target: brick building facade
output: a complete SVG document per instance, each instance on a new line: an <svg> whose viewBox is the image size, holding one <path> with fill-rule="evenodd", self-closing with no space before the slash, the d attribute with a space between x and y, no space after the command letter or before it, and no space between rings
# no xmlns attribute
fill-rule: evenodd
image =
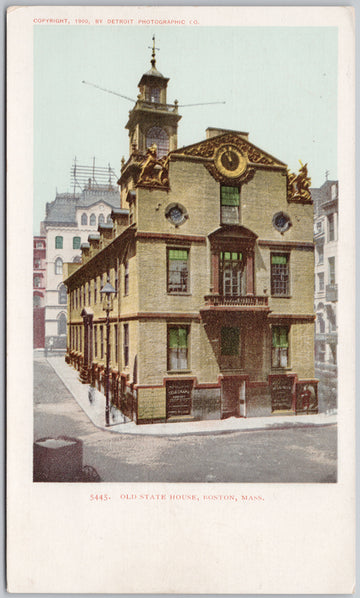
<svg viewBox="0 0 360 598"><path fill-rule="evenodd" d="M99 292L108 279L115 289L110 331L111 401L138 423L244 416L317 412L317 382L314 378L314 273L313 208L306 165L302 165L297 175L290 172L285 164L252 144L247 133L209 128L203 141L177 150L178 106L166 104L167 80L157 71L154 56L151 70L140 79L138 100L129 117L130 158L123 165L120 179L121 207L112 211L112 223L104 225L82 245L82 264L64 264L68 298L67 361L80 370L82 381L104 387L106 348L105 314L102 308Z"/></svg>

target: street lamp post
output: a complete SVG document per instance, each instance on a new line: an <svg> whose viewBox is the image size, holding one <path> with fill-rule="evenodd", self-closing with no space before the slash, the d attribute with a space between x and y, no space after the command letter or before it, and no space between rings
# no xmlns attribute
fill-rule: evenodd
<svg viewBox="0 0 360 598"><path fill-rule="evenodd" d="M105 419L105 425L108 426L110 425L110 415L109 392L110 349L110 320L109 315L113 308L113 296L116 292L113 286L111 284L108 276L107 282L104 286L100 291L100 293L102 296L103 304L103 308L106 313L106 358L105 391L106 400Z"/></svg>

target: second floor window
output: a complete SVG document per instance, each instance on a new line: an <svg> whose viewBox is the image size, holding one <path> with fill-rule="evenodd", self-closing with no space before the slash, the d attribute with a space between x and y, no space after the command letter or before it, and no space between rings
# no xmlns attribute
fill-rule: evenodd
<svg viewBox="0 0 360 598"><path fill-rule="evenodd" d="M81 243L81 238L77 236L75 237L73 237L73 249L80 249Z"/></svg>
<svg viewBox="0 0 360 598"><path fill-rule="evenodd" d="M55 239L55 248L58 249L63 249L63 237L61 236L56 236Z"/></svg>
<svg viewBox="0 0 360 598"><path fill-rule="evenodd" d="M170 293L186 293L189 289L189 253L188 249L168 249L168 272L167 291Z"/></svg>
<svg viewBox="0 0 360 598"><path fill-rule="evenodd" d="M275 296L287 296L290 294L289 275L289 254L271 254L271 294Z"/></svg>
<svg viewBox="0 0 360 598"><path fill-rule="evenodd" d="M81 225L87 225L88 220L87 218L87 214L85 213L83 213L81 217Z"/></svg>
<svg viewBox="0 0 360 598"><path fill-rule="evenodd" d="M240 199L240 195L239 188L235 187L221 185L221 224L238 224L239 222Z"/></svg>

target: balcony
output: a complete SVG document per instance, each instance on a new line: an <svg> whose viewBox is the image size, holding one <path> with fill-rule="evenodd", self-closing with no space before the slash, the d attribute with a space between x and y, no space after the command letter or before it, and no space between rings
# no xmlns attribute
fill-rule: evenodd
<svg viewBox="0 0 360 598"><path fill-rule="evenodd" d="M330 285L326 285L326 301L332 302L336 302L338 299L338 285L336 284L328 284Z"/></svg>
<svg viewBox="0 0 360 598"><path fill-rule="evenodd" d="M213 310L247 311L270 311L268 305L268 296L254 296L250 295L240 296L235 296L214 294L204 296L205 302L205 306L201 311Z"/></svg>

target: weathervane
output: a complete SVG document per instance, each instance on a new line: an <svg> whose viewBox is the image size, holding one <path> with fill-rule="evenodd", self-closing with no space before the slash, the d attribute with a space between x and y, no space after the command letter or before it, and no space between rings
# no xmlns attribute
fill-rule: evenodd
<svg viewBox="0 0 360 598"><path fill-rule="evenodd" d="M153 68L155 68L156 60L156 56L155 52L156 50L160 51L160 48L155 47L155 35L153 35L152 38L153 44L151 48L150 46L147 48L152 49L152 57L151 64Z"/></svg>

